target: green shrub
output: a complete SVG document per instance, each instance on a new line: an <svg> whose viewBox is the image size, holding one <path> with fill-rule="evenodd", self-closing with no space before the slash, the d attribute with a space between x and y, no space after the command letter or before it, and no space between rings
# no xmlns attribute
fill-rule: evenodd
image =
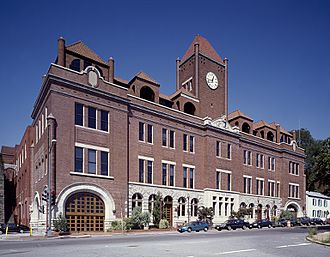
<svg viewBox="0 0 330 257"><path fill-rule="evenodd" d="M169 222L165 219L161 219L159 223L159 228L161 229L165 229L169 228Z"/></svg>
<svg viewBox="0 0 330 257"><path fill-rule="evenodd" d="M66 218L60 213L57 219L54 220L53 223L55 230L55 231L66 232L68 231L68 226Z"/></svg>
<svg viewBox="0 0 330 257"><path fill-rule="evenodd" d="M309 237L313 237L313 236L317 235L317 228L315 227L311 228L309 228L308 231Z"/></svg>

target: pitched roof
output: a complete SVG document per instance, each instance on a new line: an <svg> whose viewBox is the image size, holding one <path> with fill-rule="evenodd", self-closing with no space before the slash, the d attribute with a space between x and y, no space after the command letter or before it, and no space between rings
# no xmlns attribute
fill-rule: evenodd
<svg viewBox="0 0 330 257"><path fill-rule="evenodd" d="M253 125L253 129L261 128L262 127L266 126L270 128L274 128L271 126L270 125L270 124L265 121L261 120L259 121L254 123Z"/></svg>
<svg viewBox="0 0 330 257"><path fill-rule="evenodd" d="M195 43L198 43L199 45L199 52L212 59L218 62L222 62L222 60L221 58L209 42L203 37L199 35L197 35L192 42L189 47L182 59L182 62L186 61L186 60L194 54L194 47Z"/></svg>
<svg viewBox="0 0 330 257"><path fill-rule="evenodd" d="M292 136L292 134L286 130L281 126L280 127L280 132L284 134L286 134ZM276 124L278 123L273 122L269 125L273 128L276 129Z"/></svg>
<svg viewBox="0 0 330 257"><path fill-rule="evenodd" d="M137 77L147 81L149 81L155 84L159 85L159 84L156 80L152 79L149 75L142 71L141 71L137 73L132 80Z"/></svg>
<svg viewBox="0 0 330 257"><path fill-rule="evenodd" d="M239 110L236 110L228 114L228 120L231 120L237 117L242 117L247 119L253 121L253 119L245 114Z"/></svg>
<svg viewBox="0 0 330 257"><path fill-rule="evenodd" d="M82 41L78 41L78 42L72 44L68 46L66 46L66 49L73 52L86 57L90 59L106 65L109 65L101 59L96 53L85 45Z"/></svg>

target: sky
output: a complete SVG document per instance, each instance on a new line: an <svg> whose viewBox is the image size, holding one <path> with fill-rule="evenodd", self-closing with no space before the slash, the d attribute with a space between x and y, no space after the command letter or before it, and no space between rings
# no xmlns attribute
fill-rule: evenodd
<svg viewBox="0 0 330 257"><path fill-rule="evenodd" d="M68 45L81 40L106 61L112 56L115 61L115 76L129 80L137 73L142 70L161 84L161 93L170 94L175 91L175 61L177 57L182 58L196 34L200 34L209 41L222 58L229 58L229 111L240 110L257 121L278 122L287 130L302 128L309 129L315 139L324 139L330 136L330 1L266 0L192 1L142 1L83 1L22 1L12 0L3 2L0 11L0 47L1 51L0 76L0 146L19 144L27 125L32 123L31 115L33 106L41 86L41 79L57 56L57 39L62 35Z"/></svg>

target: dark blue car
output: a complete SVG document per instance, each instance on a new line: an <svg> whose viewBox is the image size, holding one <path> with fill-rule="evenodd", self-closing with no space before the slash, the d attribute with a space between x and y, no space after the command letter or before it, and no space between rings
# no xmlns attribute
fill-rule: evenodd
<svg viewBox="0 0 330 257"><path fill-rule="evenodd" d="M209 226L208 223L207 223L203 221L195 221L184 225L179 228L178 227L178 232L182 233L187 231L188 232L194 231L198 232L202 230L206 231L204 232L208 231Z"/></svg>

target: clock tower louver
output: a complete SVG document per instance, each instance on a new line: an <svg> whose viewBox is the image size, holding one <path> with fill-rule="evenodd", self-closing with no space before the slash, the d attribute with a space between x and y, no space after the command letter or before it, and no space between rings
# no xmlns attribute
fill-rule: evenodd
<svg viewBox="0 0 330 257"><path fill-rule="evenodd" d="M201 36L197 35L181 60L177 59L177 77L176 82L177 91L180 91L192 97L192 103L196 109L196 114L200 117L208 117L215 119L228 114L228 59L222 59L207 40Z"/></svg>

